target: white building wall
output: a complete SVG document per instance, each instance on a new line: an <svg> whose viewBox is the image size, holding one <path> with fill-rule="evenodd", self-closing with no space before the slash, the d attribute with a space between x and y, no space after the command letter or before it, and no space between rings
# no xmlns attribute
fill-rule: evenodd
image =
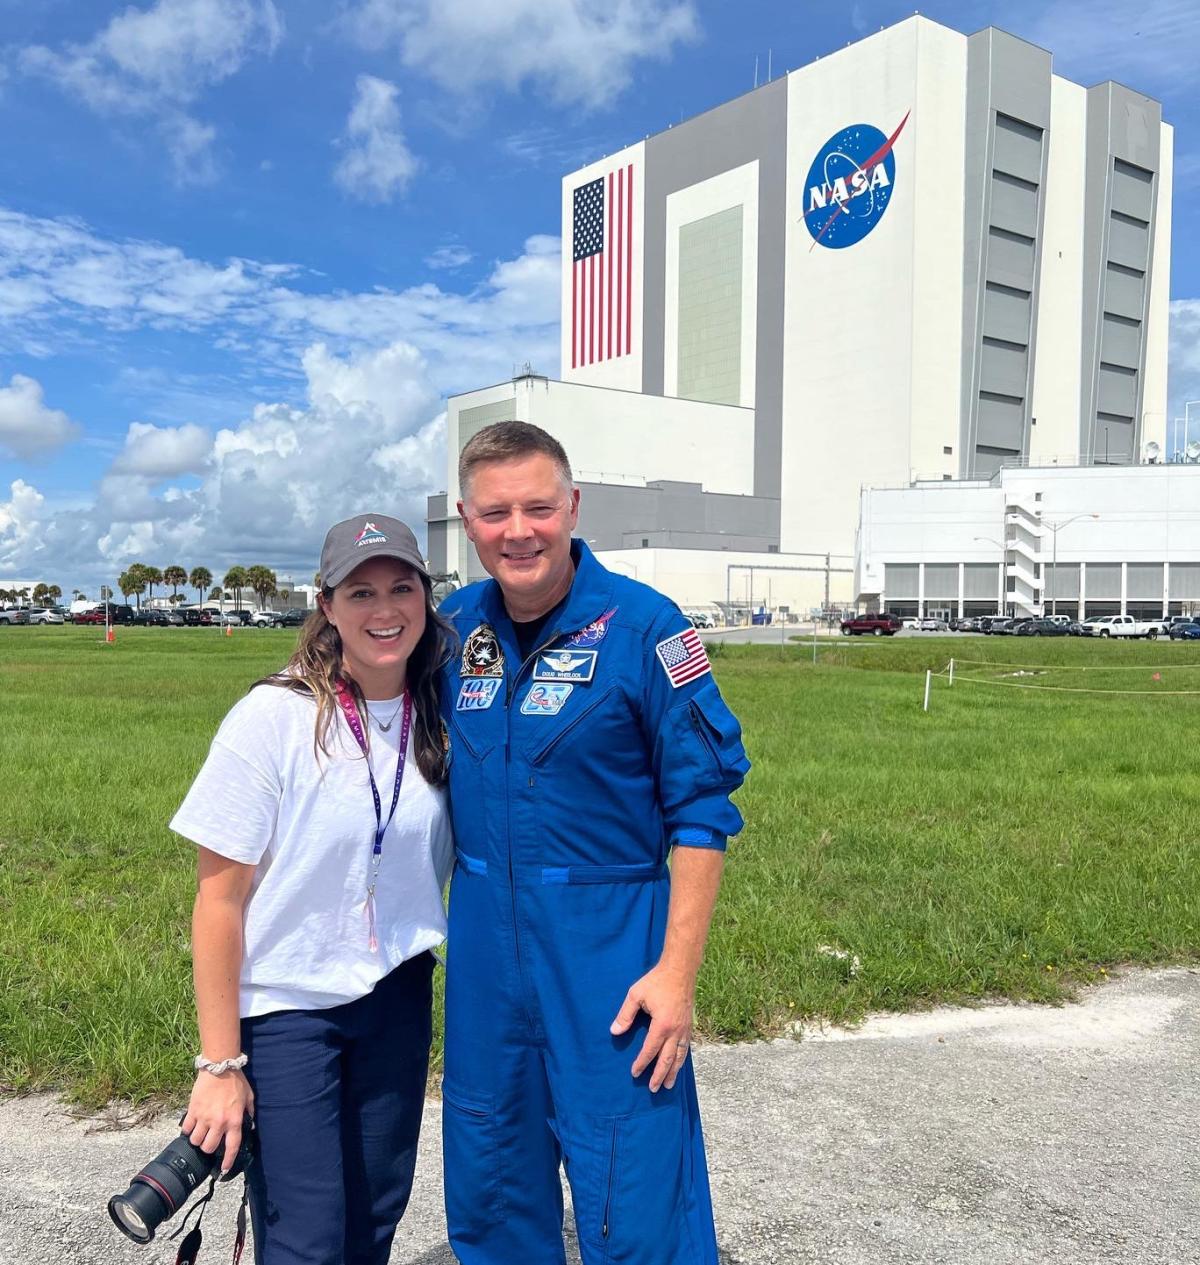
<svg viewBox="0 0 1200 1265"><path fill-rule="evenodd" d="M912 307L907 332L901 319L893 336L902 341L909 334L911 363L909 469L927 477L958 474L958 421L961 404L962 355L947 352L962 345L964 221L960 212L965 194L965 145L967 42L964 37L930 21L915 22L917 56L916 89L911 126L913 202L912 239ZM956 207L956 214L946 214L946 207Z"/></svg>
<svg viewBox="0 0 1200 1265"><path fill-rule="evenodd" d="M606 567L659 589L682 607L707 607L727 601L751 608L787 606L791 612L805 615L824 604L826 576L824 555L798 555L647 548L598 552L597 557ZM829 584L831 605L839 608L852 605L854 585L851 557L832 557Z"/></svg>
<svg viewBox="0 0 1200 1265"><path fill-rule="evenodd" d="M562 375L564 380L640 392L642 384L643 257L644 223L645 144L638 143L565 176L561 188L562 226L562 278L561 333ZM578 306L580 300L573 290L573 193L576 188L597 178L633 166L631 337L630 354L615 354L611 357L581 364L579 354L572 365L572 332L585 317L576 311L576 327L572 323L573 306ZM599 310L593 316L604 328L606 358L608 321L607 311ZM606 238L606 251L613 250L616 270L615 216L614 233ZM614 278L613 298L618 284Z"/></svg>
<svg viewBox="0 0 1200 1265"><path fill-rule="evenodd" d="M1143 452L1146 442L1153 441L1159 444L1165 458L1168 454L1167 442L1169 434L1167 411L1170 274L1170 247L1172 227L1173 167L1173 127L1163 123L1160 136L1160 169L1146 338L1146 351L1142 427Z"/></svg>
<svg viewBox="0 0 1200 1265"><path fill-rule="evenodd" d="M908 481L918 457L941 468L944 446L957 443L962 303L962 217L947 210L961 203L964 172L966 38L921 18L882 32L790 75L788 83L788 225L784 344L781 548L792 551L851 548L861 484ZM867 237L841 250L816 245L804 224L805 178L814 157L831 136L855 122L871 123L889 137L906 114L910 116L894 147L895 179L887 211Z"/></svg>
<svg viewBox="0 0 1200 1265"><path fill-rule="evenodd" d="M1031 413L1036 422L1030 429L1030 463L1069 461L1079 451L1081 416L1081 377L1083 309L1086 109L1087 93L1083 87L1055 76L1051 80L1051 120L1044 200L1044 214Z"/></svg>
<svg viewBox="0 0 1200 1265"><path fill-rule="evenodd" d="M862 493L856 571L859 597L868 600L886 590L886 564L967 562L999 564L1002 518L1017 504L1040 516L1041 534L1036 540L1036 556L1045 578L1055 558L1055 524L1057 528L1057 564L1200 563L1200 465L1156 465L1133 467L1035 468L1003 471L1000 486L978 483L868 490Z"/></svg>

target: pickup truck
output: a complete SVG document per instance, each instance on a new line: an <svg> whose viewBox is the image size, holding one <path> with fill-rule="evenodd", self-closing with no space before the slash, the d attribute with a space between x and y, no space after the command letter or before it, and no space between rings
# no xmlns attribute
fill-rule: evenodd
<svg viewBox="0 0 1200 1265"><path fill-rule="evenodd" d="M8 607L0 610L0 624L14 625L30 623L27 608Z"/></svg>
<svg viewBox="0 0 1200 1265"><path fill-rule="evenodd" d="M1083 626L1085 635L1103 638L1117 637L1157 639L1161 635L1165 635L1165 623L1164 619L1146 620L1138 620L1129 615L1113 615L1087 620Z"/></svg>

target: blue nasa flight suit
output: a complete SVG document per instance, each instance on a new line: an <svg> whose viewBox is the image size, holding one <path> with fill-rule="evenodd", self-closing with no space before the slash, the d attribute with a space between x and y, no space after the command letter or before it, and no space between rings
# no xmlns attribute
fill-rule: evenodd
<svg viewBox="0 0 1200 1265"><path fill-rule="evenodd" d="M450 897L443 1127L447 1217L451 1244L462 1265L563 1265L561 1161L570 1182L583 1265L718 1265L708 1179L690 1054L672 1089L648 1092L649 1071L635 1080L630 1069L650 1022L644 1013L622 1038L608 1031L629 987L658 961L664 941L670 886L666 857L672 845L721 849L743 822L729 798L749 769L738 727L701 655L688 655L690 623L664 595L603 568L581 541L574 540L574 587L524 663L496 582L475 583L442 604L464 642L462 659L449 664L443 683L457 861Z"/></svg>

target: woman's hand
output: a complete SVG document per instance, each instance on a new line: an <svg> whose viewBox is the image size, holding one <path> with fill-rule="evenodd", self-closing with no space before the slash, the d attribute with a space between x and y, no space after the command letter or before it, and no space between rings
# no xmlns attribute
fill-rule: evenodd
<svg viewBox="0 0 1200 1265"><path fill-rule="evenodd" d="M192 1143L208 1154L215 1154L224 1138L224 1154L221 1165L222 1173L228 1172L233 1165L241 1145L245 1113L254 1114L254 1093L242 1070L233 1069L216 1076L204 1070L199 1072L192 1092L187 1113L181 1125L181 1132L189 1136Z"/></svg>

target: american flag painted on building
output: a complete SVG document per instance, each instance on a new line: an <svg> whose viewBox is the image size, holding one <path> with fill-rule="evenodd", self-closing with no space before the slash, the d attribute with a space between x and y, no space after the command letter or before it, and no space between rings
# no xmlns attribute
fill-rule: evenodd
<svg viewBox="0 0 1200 1265"><path fill-rule="evenodd" d="M634 165L630 162L573 189L572 264L571 367L577 368L631 354L633 313L632 291L633 273L632 263L634 187Z"/></svg>
<svg viewBox="0 0 1200 1265"><path fill-rule="evenodd" d="M673 686L677 688L711 671L711 667L702 641L694 629L688 629L678 635L660 642L656 647L656 653Z"/></svg>

